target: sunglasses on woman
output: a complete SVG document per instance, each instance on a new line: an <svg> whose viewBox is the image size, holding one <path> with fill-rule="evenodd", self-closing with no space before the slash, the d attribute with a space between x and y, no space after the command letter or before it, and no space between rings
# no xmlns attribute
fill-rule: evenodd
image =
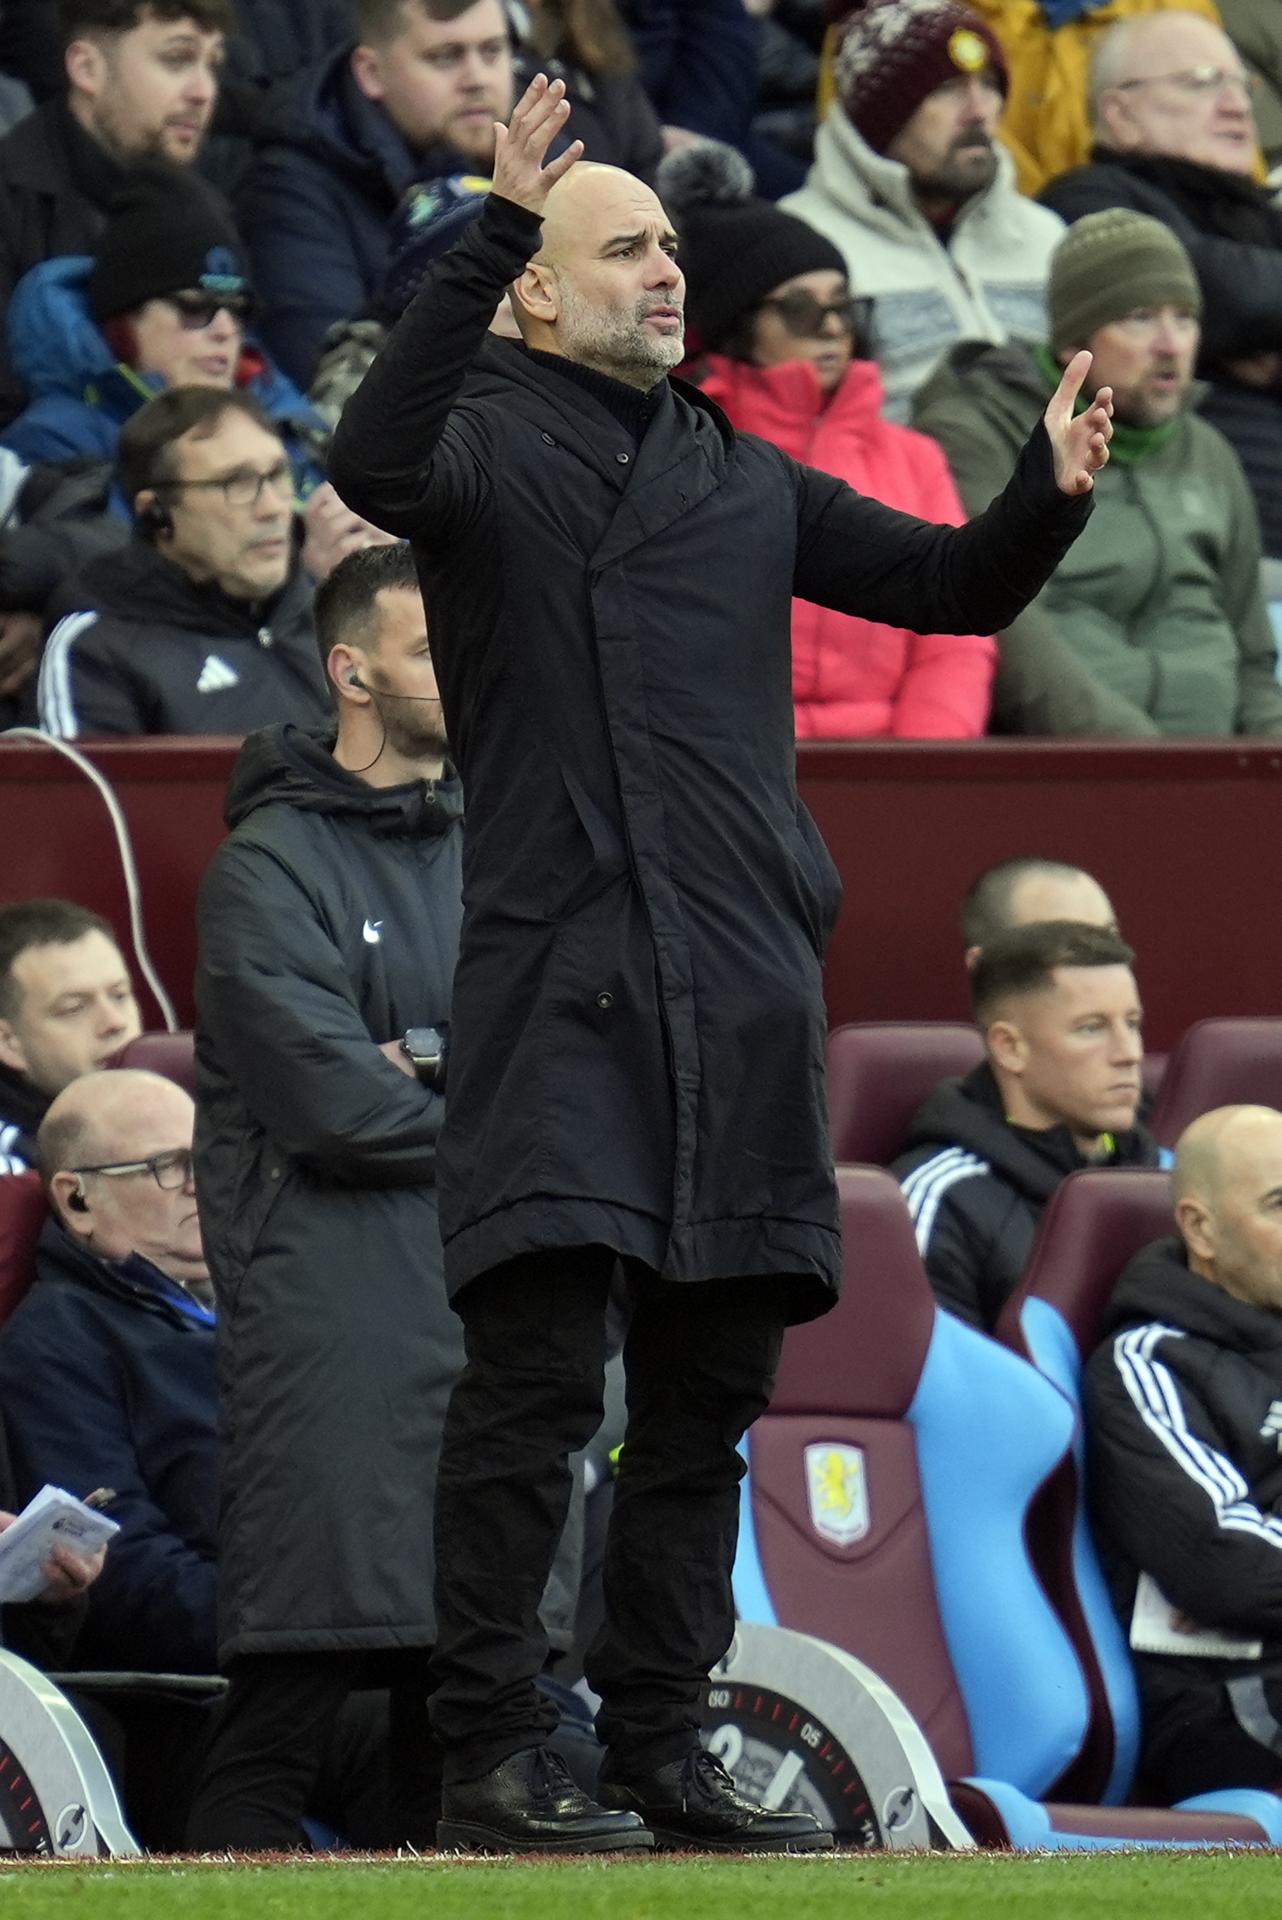
<svg viewBox="0 0 1282 1920"><path fill-rule="evenodd" d="M761 302L761 307L777 312L790 333L798 337L818 337L829 318L836 318L844 331L852 333L856 331L861 302L849 294L830 302L822 302L813 294L802 289L784 295L768 297Z"/></svg>
<svg viewBox="0 0 1282 1920"><path fill-rule="evenodd" d="M242 328L247 325L254 311L255 303L253 296L248 293L214 295L194 290L182 290L162 297L177 311L182 327L188 330L198 330L208 327L220 311L226 311Z"/></svg>

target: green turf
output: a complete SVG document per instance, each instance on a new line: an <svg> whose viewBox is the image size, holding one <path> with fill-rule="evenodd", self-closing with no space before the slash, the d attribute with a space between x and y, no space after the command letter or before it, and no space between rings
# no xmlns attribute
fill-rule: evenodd
<svg viewBox="0 0 1282 1920"><path fill-rule="evenodd" d="M395 1863L348 1866L320 1862L278 1866L179 1864L11 1865L0 1869L0 1904L6 1916L120 1916L128 1920L353 1920L368 1913L378 1920L609 1920L877 1920L1067 1920L1096 1915L1123 1920L1276 1920L1282 1901L1282 1857L1263 1855L1142 1855L1100 1857L867 1857L725 1863L663 1859L639 1864Z"/></svg>

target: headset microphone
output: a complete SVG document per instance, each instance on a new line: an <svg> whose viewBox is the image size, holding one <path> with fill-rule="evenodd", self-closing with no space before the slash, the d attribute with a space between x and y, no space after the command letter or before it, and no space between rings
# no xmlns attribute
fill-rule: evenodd
<svg viewBox="0 0 1282 1920"><path fill-rule="evenodd" d="M388 690L374 688L362 680L358 673L352 672L345 683L348 687L367 692L374 700L389 699L419 701L440 704L439 695L423 696L395 693Z"/></svg>

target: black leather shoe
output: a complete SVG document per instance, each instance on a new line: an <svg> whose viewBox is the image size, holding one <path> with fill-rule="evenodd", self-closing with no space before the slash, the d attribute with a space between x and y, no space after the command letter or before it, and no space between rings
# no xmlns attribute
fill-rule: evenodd
<svg viewBox="0 0 1282 1920"><path fill-rule="evenodd" d="M439 1851L457 1850L496 1853L567 1853L651 1849L655 1841L641 1819L631 1811L606 1809L587 1797L575 1784L563 1760L547 1746L522 1749L476 1780L445 1786L436 1843Z"/></svg>
<svg viewBox="0 0 1282 1920"><path fill-rule="evenodd" d="M806 1852L832 1849L834 1837L810 1815L767 1810L744 1798L717 1757L702 1747L643 1776L625 1778L608 1775L608 1757L597 1790L603 1805L634 1811L651 1831L657 1848L706 1850L718 1852Z"/></svg>

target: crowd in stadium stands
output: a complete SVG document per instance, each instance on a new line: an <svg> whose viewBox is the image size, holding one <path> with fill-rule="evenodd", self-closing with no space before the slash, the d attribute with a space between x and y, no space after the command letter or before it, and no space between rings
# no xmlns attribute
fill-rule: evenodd
<svg viewBox="0 0 1282 1920"><path fill-rule="evenodd" d="M111 1486L121 1531L103 1558L57 1552L41 1602L3 1610L2 1641L47 1667L231 1675L226 1695L82 1702L146 1845L292 1846L327 1830L366 1845L430 1844L438 1787L422 1699L433 1633L430 1499L462 1332L443 1290L434 1167L461 905L461 814L410 549L351 510L324 476L340 413L435 264L483 212L499 122L539 70L566 83L569 140L656 187L675 226L686 284L686 378L730 423L894 508L958 526L990 505L1077 349L1114 396L1114 437L1091 522L1036 600L1001 634L924 634L793 601L793 690L798 738L945 741L994 733L1125 739L1282 735L1282 67L1274 0L1043 0L59 0L0 16L0 722L58 736L247 735L202 913L197 1092L118 1062L142 1024L118 929L61 899L0 904L0 1175L40 1174L47 1210L26 1292L0 1329L0 1529L40 1485ZM1281 1740L1282 1113L1238 1105L1194 1119L1173 1156L1173 1237L1136 1258L1115 1290L1086 1379L1092 1498L1119 1617L1165 1610L1187 1656L1133 1636L1144 1707L1144 1785L1161 1802L1217 1785L1276 1784ZM1075 1170L1172 1165L1147 1128L1139 988L1113 906L1089 874L1034 856L980 874L961 916L982 1063L929 1094L893 1159L930 1285L949 1312L991 1333L1020 1282L1050 1197ZM609 1424L592 1449L544 1604L565 1762L590 1790L594 1744L575 1683L601 1591L581 1494L610 1495ZM491 331L524 352L507 299ZM379 1290L349 1285L372 1260Z"/></svg>

